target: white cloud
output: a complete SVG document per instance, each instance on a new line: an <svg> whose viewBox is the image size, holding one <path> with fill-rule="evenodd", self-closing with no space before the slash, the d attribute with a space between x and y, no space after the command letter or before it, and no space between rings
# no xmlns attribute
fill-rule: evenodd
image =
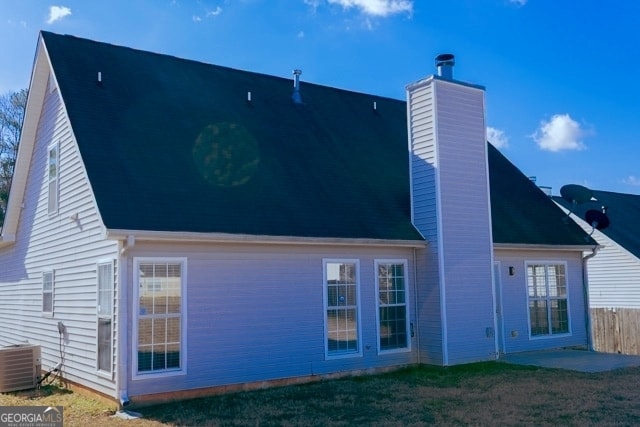
<svg viewBox="0 0 640 427"><path fill-rule="evenodd" d="M303 32L302 30L298 32L296 36L298 38L304 38L305 35L304 30Z"/></svg>
<svg viewBox="0 0 640 427"><path fill-rule="evenodd" d="M219 6L217 6L216 9L212 10L207 10L204 15L205 19L206 18L214 17L220 15L223 11L223 9ZM197 15L193 15L192 18L193 22L200 22L203 20L202 16Z"/></svg>
<svg viewBox="0 0 640 427"><path fill-rule="evenodd" d="M579 123L574 120L567 114L556 114L548 121L541 121L540 126L532 136L539 147L543 150L555 152L565 150L581 150L586 148L580 139L587 133L581 127Z"/></svg>
<svg viewBox="0 0 640 427"><path fill-rule="evenodd" d="M216 16L221 14L223 10L220 6L217 6L216 9L207 12L206 15L207 17L212 16Z"/></svg>
<svg viewBox="0 0 640 427"><path fill-rule="evenodd" d="M499 148L505 148L509 146L508 142L508 138L503 131L492 127L487 127L487 139L494 147Z"/></svg>
<svg viewBox="0 0 640 427"><path fill-rule="evenodd" d="M320 0L303 0L305 4L309 5L310 6L315 10L317 9L320 4Z"/></svg>
<svg viewBox="0 0 640 427"><path fill-rule="evenodd" d="M524 6L527 2L529 0L509 0L509 2L518 6Z"/></svg>
<svg viewBox="0 0 640 427"><path fill-rule="evenodd" d="M631 175L624 179L623 178L623 183L626 184L634 186L640 186L640 178L633 175Z"/></svg>
<svg viewBox="0 0 640 427"><path fill-rule="evenodd" d="M345 9L355 8L367 15L385 17L393 14L402 13L407 13L411 14L413 11L413 0L327 0L329 4L336 4L341 6ZM310 4L317 7L317 1L305 0L305 3Z"/></svg>
<svg viewBox="0 0 640 427"><path fill-rule="evenodd" d="M71 9L65 6L51 6L49 9L49 16L47 20L47 24L51 24L66 17L66 16L71 15Z"/></svg>

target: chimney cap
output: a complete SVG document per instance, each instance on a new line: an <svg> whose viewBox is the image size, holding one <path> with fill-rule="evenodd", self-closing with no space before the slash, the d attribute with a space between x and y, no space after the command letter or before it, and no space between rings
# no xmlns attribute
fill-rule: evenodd
<svg viewBox="0 0 640 427"><path fill-rule="evenodd" d="M440 54L435 57L436 65L454 65L455 63L455 55L454 55L450 53L442 53L444 54Z"/></svg>
<svg viewBox="0 0 640 427"><path fill-rule="evenodd" d="M449 80L453 80L453 67L455 64L455 55L448 53L444 53L436 56L435 59L435 64L437 68L438 74L441 77Z"/></svg>

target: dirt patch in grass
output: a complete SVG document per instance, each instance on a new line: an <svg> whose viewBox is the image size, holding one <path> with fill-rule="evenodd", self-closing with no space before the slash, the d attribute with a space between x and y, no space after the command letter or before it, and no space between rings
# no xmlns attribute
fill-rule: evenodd
<svg viewBox="0 0 640 427"><path fill-rule="evenodd" d="M431 425L581 425L640 425L640 368L631 368L603 373L582 373L569 371L518 366L493 362L445 368L425 366L405 369L382 375L357 377L182 401L137 409L145 418L129 421L113 418L115 405L49 385L39 391L0 394L0 406L31 405L64 406L65 426L234 426L342 426L359 425L412 426Z"/></svg>

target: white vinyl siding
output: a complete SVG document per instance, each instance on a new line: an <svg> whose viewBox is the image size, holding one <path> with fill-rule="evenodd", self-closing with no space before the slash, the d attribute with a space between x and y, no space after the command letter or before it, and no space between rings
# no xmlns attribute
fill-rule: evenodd
<svg viewBox="0 0 640 427"><path fill-rule="evenodd" d="M588 260L587 266L588 270L589 301L591 308L627 308L640 309L640 259L599 230L593 230L592 226L576 215L570 217L596 240L601 247L596 256Z"/></svg>
<svg viewBox="0 0 640 427"><path fill-rule="evenodd" d="M48 316L53 316L54 300L54 275L53 271L49 271L42 274L42 311L43 315Z"/></svg>
<svg viewBox="0 0 640 427"><path fill-rule="evenodd" d="M235 384L253 383L276 379L301 378L406 365L418 362L416 341L411 340L412 351L377 352L375 260L409 260L408 277L412 299L415 291L411 248L391 247L331 245L241 244L212 244L177 242L149 242L138 240L127 252L126 277L131 277L129 300L133 309L136 270L133 262L140 257L165 257L170 260L178 254L188 260L185 294L187 308L187 372L183 375L165 375L146 380L153 374L140 375L128 383L129 396ZM358 327L360 356L355 353L326 356L326 289L323 282L323 263L328 260L344 263L358 259ZM411 320L415 319L415 303L413 299L408 305Z"/></svg>
<svg viewBox="0 0 640 427"><path fill-rule="evenodd" d="M376 273L377 295L378 309L377 313L378 339L378 352L408 349L410 329L407 304L408 298L407 262L403 260L379 260L375 262Z"/></svg>
<svg viewBox="0 0 640 427"><path fill-rule="evenodd" d="M570 333L570 320L568 298L568 289L565 263L527 263L527 284L529 303L530 337L540 337Z"/></svg>
<svg viewBox="0 0 640 427"><path fill-rule="evenodd" d="M359 355L362 353L360 342L359 294L359 264L357 260L324 260L325 319L325 347L327 357Z"/></svg>
<svg viewBox="0 0 640 427"><path fill-rule="evenodd" d="M113 262L97 264L97 341L97 367L98 371L106 373L111 373L113 364L113 321L114 277L114 271Z"/></svg>
<svg viewBox="0 0 640 427"><path fill-rule="evenodd" d="M497 297L501 303L499 306L501 323L497 332L503 331L499 338L503 338L502 349L506 354L519 352L576 346L583 346L587 344L587 336L585 318L586 309L583 289L582 260L583 253L579 250L569 251L563 250L553 251L527 250L515 248L496 249L495 260L500 263L500 269L496 272ZM566 282L570 333L535 336L531 336L531 323L529 305L528 272L527 265L551 265L560 264L565 266L565 276Z"/></svg>
<svg viewBox="0 0 640 427"><path fill-rule="evenodd" d="M134 376L145 376L151 374L178 373L184 371L185 363L185 306L184 301L185 289L186 261L178 259L135 259L135 266L136 282L134 299L136 317L135 322L134 358Z"/></svg>
<svg viewBox="0 0 640 427"><path fill-rule="evenodd" d="M21 140L21 156L30 158L21 171L25 185L15 243L0 250L0 286L3 292L0 307L0 347L15 344L25 340L40 345L42 350L42 366L55 366L60 360L60 339L56 322L63 322L68 332L64 337L64 375L67 380L95 390L105 395L117 398L115 382L111 376L96 375L97 365L97 274L96 265L100 260L113 259L118 256L118 243L104 239L104 229L77 145L58 91L47 93L46 83L49 72L47 67L43 81L39 79L40 71L35 72L36 80L30 87L30 100L37 99L38 93L44 92L44 103L33 107L40 115L25 119L24 135L34 135L33 152L28 151L28 141ZM58 215L49 215L49 186L48 173L49 149L55 141L58 148L59 167L58 174ZM43 272L53 271L53 317L42 314ZM113 318L114 337L119 326L118 318ZM40 56L36 63L47 66L47 61ZM118 342L114 340L112 351L117 352ZM71 221L72 216L78 220Z"/></svg>
<svg viewBox="0 0 640 427"><path fill-rule="evenodd" d="M447 365L493 359L497 351L494 336L495 315L492 285L493 246L491 230L486 132L484 108L484 88L431 77L408 86L408 118L410 145L411 169L412 218L415 225L429 243L423 258L424 266L418 263L419 275L424 275L427 286L439 289L427 289L416 296L421 302L419 317L420 346L426 362Z"/></svg>

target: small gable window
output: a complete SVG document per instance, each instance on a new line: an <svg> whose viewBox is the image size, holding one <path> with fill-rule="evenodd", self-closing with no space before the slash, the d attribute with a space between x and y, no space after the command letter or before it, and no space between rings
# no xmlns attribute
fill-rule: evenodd
<svg viewBox="0 0 640 427"><path fill-rule="evenodd" d="M43 315L48 316L53 316L53 307L54 279L54 275L53 271L43 272L42 279L42 311Z"/></svg>
<svg viewBox="0 0 640 427"><path fill-rule="evenodd" d="M48 213L53 214L57 212L58 208L58 197L59 153L59 144L50 145L48 152L48 169L47 173L48 181Z"/></svg>

